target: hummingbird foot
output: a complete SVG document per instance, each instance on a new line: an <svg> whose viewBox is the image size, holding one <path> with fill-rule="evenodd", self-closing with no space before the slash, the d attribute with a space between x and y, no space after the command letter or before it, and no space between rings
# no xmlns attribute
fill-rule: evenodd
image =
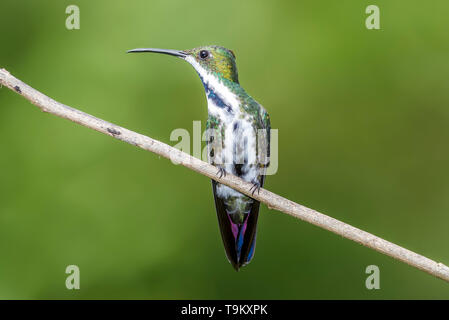
<svg viewBox="0 0 449 320"><path fill-rule="evenodd" d="M216 174L219 175L219 179L220 178L224 177L222 176L226 177L226 173L227 174L225 170L225 169L220 167L219 169L218 167L218 170Z"/></svg>
<svg viewBox="0 0 449 320"><path fill-rule="evenodd" d="M261 186L260 182L256 179L252 181L253 185L250 189L249 191L251 192L252 190L252 196L257 190L257 194L259 194Z"/></svg>

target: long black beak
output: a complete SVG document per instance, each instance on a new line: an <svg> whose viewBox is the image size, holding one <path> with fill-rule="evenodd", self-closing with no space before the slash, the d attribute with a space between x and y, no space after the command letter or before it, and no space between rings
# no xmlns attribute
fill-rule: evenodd
<svg viewBox="0 0 449 320"><path fill-rule="evenodd" d="M184 58L185 58L187 54L186 53L182 51L166 49L150 48L137 48L139 49L135 49L127 51L129 53L136 53L149 52L165 54L179 57Z"/></svg>

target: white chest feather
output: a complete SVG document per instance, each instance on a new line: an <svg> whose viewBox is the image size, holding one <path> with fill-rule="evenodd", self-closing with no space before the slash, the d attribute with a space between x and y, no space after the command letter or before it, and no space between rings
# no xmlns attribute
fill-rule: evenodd
<svg viewBox="0 0 449 320"><path fill-rule="evenodd" d="M217 78L205 70L194 60L188 62L190 62L199 74L205 87L208 104L208 109L209 115L216 117L220 120L220 125L224 130L222 139L220 139L220 148L215 149L220 153L214 155L215 158L220 157L220 167L224 168L227 172L236 175L247 181L252 182L257 179L259 173L257 163L257 146L256 139L257 133L253 125L253 119L249 115L242 112L239 98L226 86ZM218 184L217 191L218 196L225 198L229 196L245 197L242 194L224 185Z"/></svg>

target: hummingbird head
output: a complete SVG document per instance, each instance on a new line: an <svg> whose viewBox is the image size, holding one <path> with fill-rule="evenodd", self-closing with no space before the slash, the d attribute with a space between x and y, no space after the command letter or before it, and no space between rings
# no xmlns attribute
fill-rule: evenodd
<svg viewBox="0 0 449 320"><path fill-rule="evenodd" d="M219 79L225 79L233 82L238 83L238 76L234 53L230 50L220 46L213 45L209 45L181 51L173 50L151 48L139 49L135 49L128 51L128 53L143 52L151 52L171 55L182 58L191 64L195 69L203 80L207 77L213 76Z"/></svg>
<svg viewBox="0 0 449 320"><path fill-rule="evenodd" d="M238 74L233 51L220 46L204 46L184 51L188 54L185 59L196 69L200 76L204 73L211 74L217 77L222 78L238 83Z"/></svg>

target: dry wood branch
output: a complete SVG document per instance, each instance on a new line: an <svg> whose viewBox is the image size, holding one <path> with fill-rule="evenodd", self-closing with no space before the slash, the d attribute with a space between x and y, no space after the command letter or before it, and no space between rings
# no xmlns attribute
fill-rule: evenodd
<svg viewBox="0 0 449 320"><path fill-rule="evenodd" d="M260 193L256 193L252 196L250 190L252 184L230 174L222 177L217 176L217 169L213 166L164 143L95 117L60 103L44 95L13 76L4 69L0 69L0 84L16 92L44 111L77 123L128 143L170 159L174 159L182 165L256 199L272 208L325 229L361 244L428 273L449 282L449 268L442 264L364 231L282 197L265 189L260 189Z"/></svg>

